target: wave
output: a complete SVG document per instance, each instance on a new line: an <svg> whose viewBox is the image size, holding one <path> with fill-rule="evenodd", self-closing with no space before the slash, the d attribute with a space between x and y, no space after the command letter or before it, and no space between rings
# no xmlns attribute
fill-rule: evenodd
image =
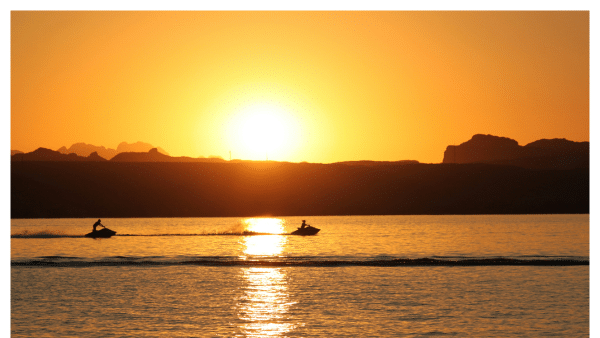
<svg viewBox="0 0 600 338"><path fill-rule="evenodd" d="M336 267L353 266L376 267L459 266L467 267L478 266L574 266L589 265L589 257L560 256L526 257L491 257L483 258L471 257L433 258L402 258L380 259L363 259L320 257L262 257L249 259L242 257L219 256L193 257L165 257L161 256L133 257L121 256L107 257L100 259L88 259L80 257L50 256L44 256L33 259L13 260L10 266L47 267L87 267L110 266L211 266L268 267Z"/></svg>

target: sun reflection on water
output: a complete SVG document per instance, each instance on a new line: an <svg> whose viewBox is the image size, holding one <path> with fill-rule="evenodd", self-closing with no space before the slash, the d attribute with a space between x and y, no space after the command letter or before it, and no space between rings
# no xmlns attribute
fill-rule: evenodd
<svg viewBox="0 0 600 338"><path fill-rule="evenodd" d="M287 243L287 236L267 235L243 236L242 243L244 246L243 252L246 256L245 259L249 256L278 256L283 252L285 244ZM243 221L245 230L258 233L279 234L284 233L284 222L282 219L272 218L251 218Z"/></svg>
<svg viewBox="0 0 600 338"><path fill-rule="evenodd" d="M281 254L284 248L285 243L287 242L287 238L283 236L274 236L266 235L264 236L248 236L243 239L245 247L244 249L245 259L249 256L277 256Z"/></svg>
<svg viewBox="0 0 600 338"><path fill-rule="evenodd" d="M286 272L283 268L248 267L241 269L241 276L244 283L244 292L237 304L238 316L242 323L241 328L247 337L273 337L284 336L296 327L289 312L290 307L295 303L290 300ZM284 233L284 220L275 218L251 218L243 221L245 230L260 233L268 233L274 235L261 235L245 236L242 240L244 258L265 259L281 255L287 242L287 236L281 236L275 235Z"/></svg>
<svg viewBox="0 0 600 338"><path fill-rule="evenodd" d="M247 337L252 337L267 336L271 337L284 335L294 329L296 326L288 312L291 306L296 303L290 300L289 295L285 271L281 268L262 268L252 267L242 269L243 280L246 282L244 295L240 298L237 305L238 309L238 316L243 322L241 327Z"/></svg>
<svg viewBox="0 0 600 338"><path fill-rule="evenodd" d="M284 233L284 220L277 218L249 218L242 221L245 230L247 231L259 233L280 234Z"/></svg>

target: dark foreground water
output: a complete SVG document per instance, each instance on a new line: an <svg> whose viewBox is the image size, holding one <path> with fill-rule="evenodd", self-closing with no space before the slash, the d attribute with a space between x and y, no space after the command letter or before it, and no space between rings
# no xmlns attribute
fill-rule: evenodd
<svg viewBox="0 0 600 338"><path fill-rule="evenodd" d="M102 223L119 233L115 238L98 240L83 237L96 219L13 220L11 228L11 332L13 337L321 337L475 336L502 337L589 337L589 215L515 215L509 216L401 216L311 217L306 221L323 230L315 237L288 236L301 221L298 217L271 219L201 218L149 219L103 219ZM249 231L256 233L280 233L276 235L247 235Z"/></svg>

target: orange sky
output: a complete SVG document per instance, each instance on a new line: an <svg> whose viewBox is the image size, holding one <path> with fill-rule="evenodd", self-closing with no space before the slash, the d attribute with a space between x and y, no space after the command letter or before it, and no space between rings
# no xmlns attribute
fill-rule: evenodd
<svg viewBox="0 0 600 338"><path fill-rule="evenodd" d="M391 11L365 12L55 12L18 12L11 12L11 148L27 152L43 147L54 149L80 142L114 148L121 142L146 142L165 149L171 156L220 156L227 159L231 150L233 158L285 161L331 162L355 160L415 160L432 163L441 162L446 145L463 143L478 133L509 137L523 145L542 138L565 138L575 141L589 141L589 11L534 12L413 12Z"/></svg>

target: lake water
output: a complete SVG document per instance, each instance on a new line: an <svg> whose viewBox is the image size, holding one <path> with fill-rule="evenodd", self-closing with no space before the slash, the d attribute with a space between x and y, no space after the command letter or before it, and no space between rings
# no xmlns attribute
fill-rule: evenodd
<svg viewBox="0 0 600 338"><path fill-rule="evenodd" d="M227 218L101 219L104 225L118 233L110 239L83 238L97 219L43 219L11 221L11 331L13 337L396 337L444 336L535 337L589 337L589 215L483 215L479 216L337 216L333 217ZM302 219L322 230L315 236L302 237L286 235L300 225ZM247 235L249 231L274 235Z"/></svg>

